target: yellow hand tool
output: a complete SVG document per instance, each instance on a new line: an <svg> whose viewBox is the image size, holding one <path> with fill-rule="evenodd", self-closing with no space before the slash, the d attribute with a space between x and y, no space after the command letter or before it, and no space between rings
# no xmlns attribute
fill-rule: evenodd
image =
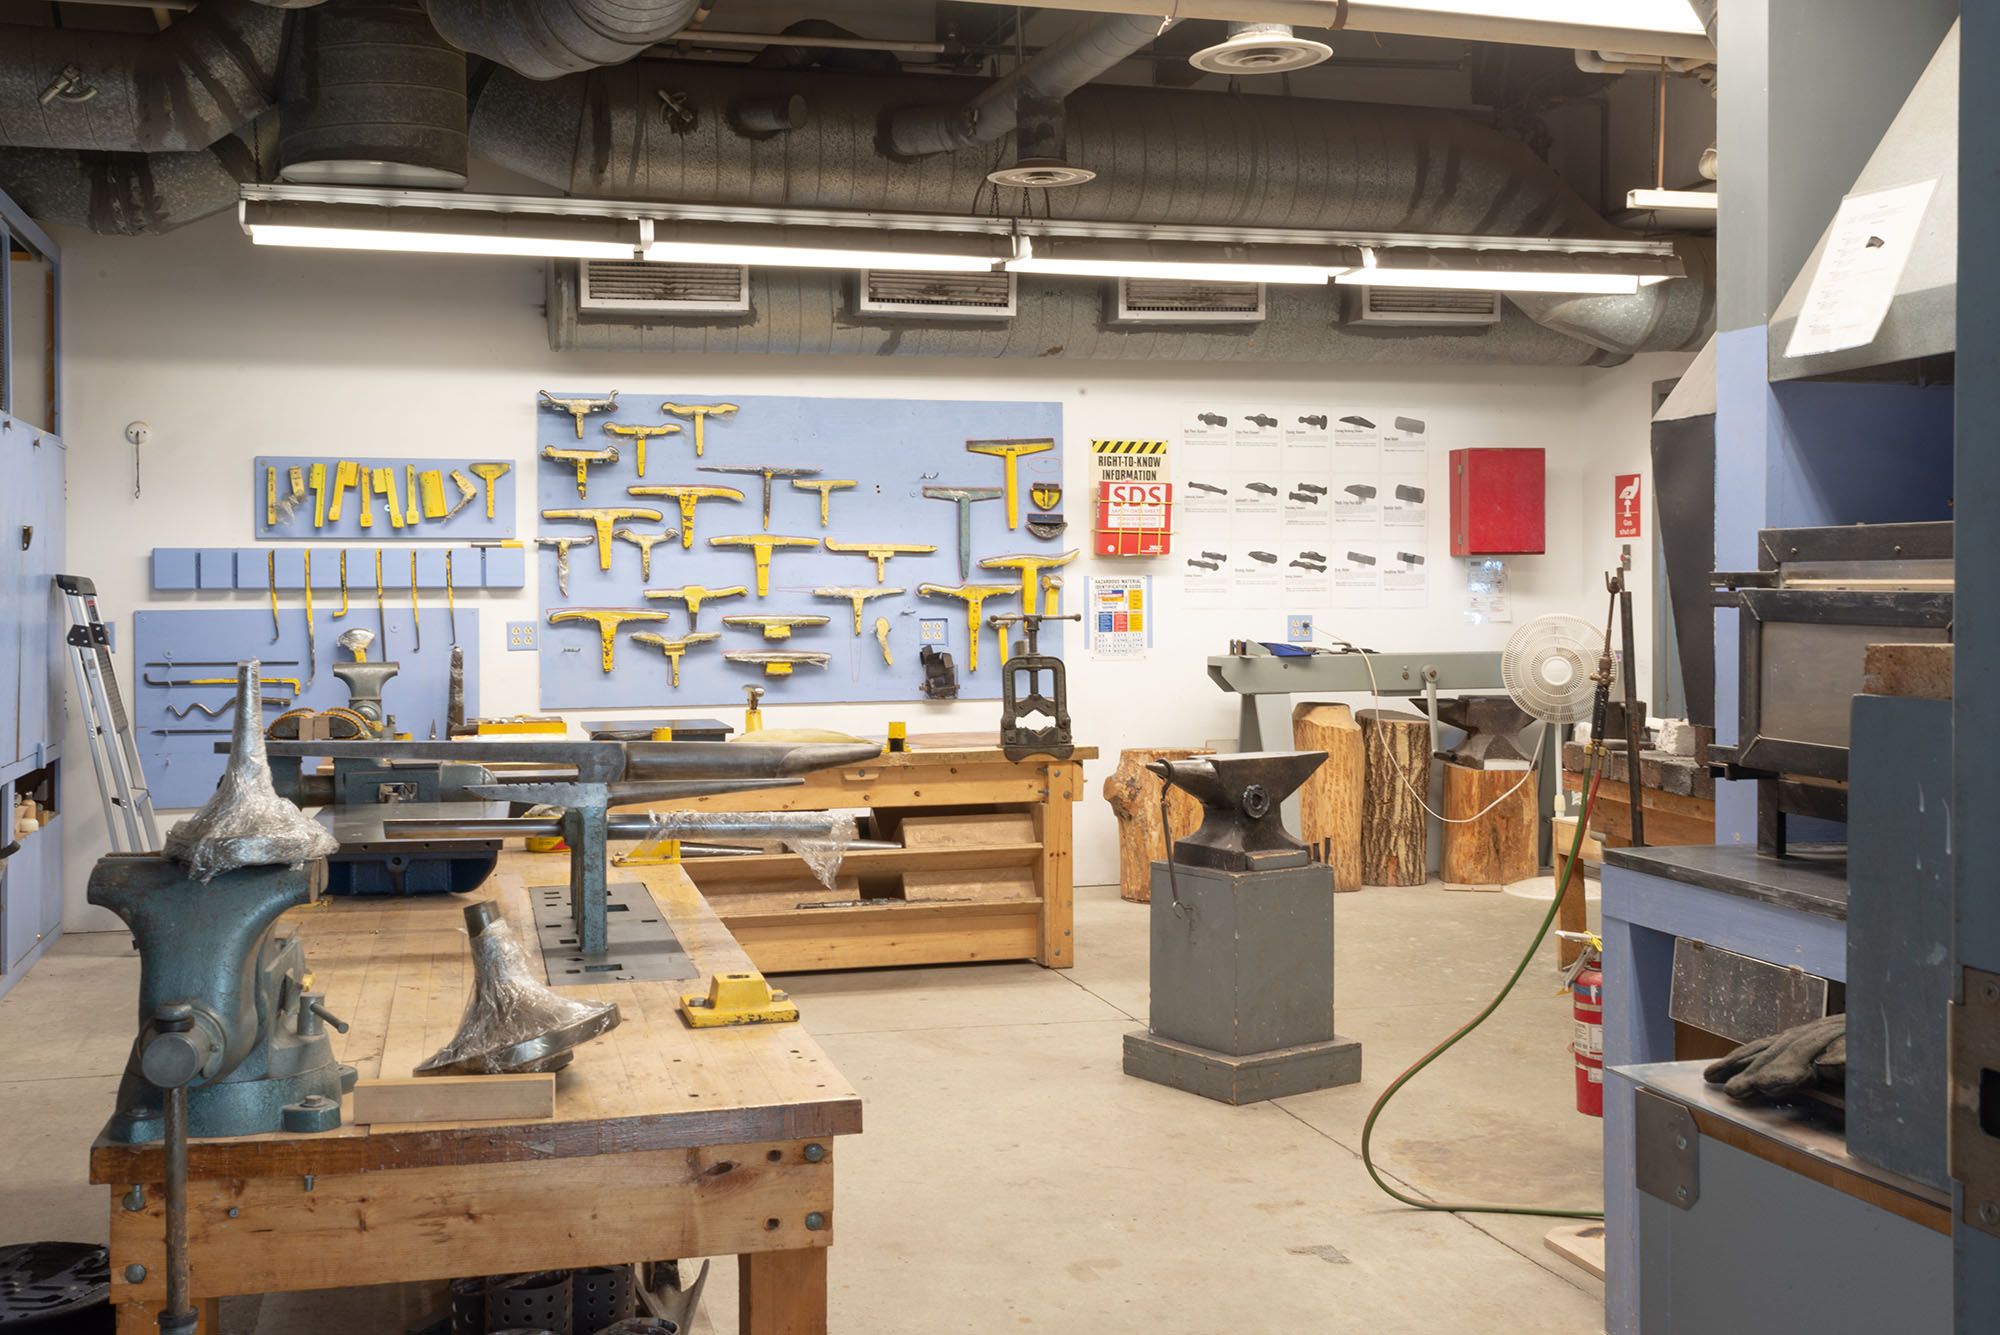
<svg viewBox="0 0 2000 1335"><path fill-rule="evenodd" d="M233 686L238 685L236 677L220 677L174 681L155 681L148 678L145 684L157 686L186 687ZM303 691L304 683L297 678L259 677L259 684L267 686L286 686L295 697Z"/></svg>
<svg viewBox="0 0 2000 1335"><path fill-rule="evenodd" d="M791 675L795 666L804 665L815 666L825 669L830 661L831 655L823 652L795 651L724 651L723 658L730 662L761 665L767 677Z"/></svg>
<svg viewBox="0 0 2000 1335"><path fill-rule="evenodd" d="M1018 595L1018 586L993 584L966 584L951 586L933 583L919 585L918 594L925 596L957 598L965 602L967 610L968 640L968 673L976 673L978 664L978 645L982 630L981 607L989 599Z"/></svg>
<svg viewBox="0 0 2000 1335"><path fill-rule="evenodd" d="M457 646L455 611L455 594L452 550L448 548L445 553L445 589L447 601L450 641L452 645Z"/></svg>
<svg viewBox="0 0 2000 1335"><path fill-rule="evenodd" d="M347 615L349 608L348 572L347 565L348 558L346 549L342 548L339 555L339 572L341 599L340 609L332 614L333 619L342 619Z"/></svg>
<svg viewBox="0 0 2000 1335"><path fill-rule="evenodd" d="M626 425L614 423L605 423L602 429L607 433L631 439L634 443L636 473L641 478L645 477L647 457L647 443L650 438L679 434L682 429L675 424L653 425Z"/></svg>
<svg viewBox="0 0 2000 1335"><path fill-rule="evenodd" d="M757 597L768 596L771 553L777 548L819 548L821 539L815 538L766 534L716 536L708 540L711 546L749 548L754 555L756 576L755 582Z"/></svg>
<svg viewBox="0 0 2000 1335"><path fill-rule="evenodd" d="M761 973L719 973L711 977L707 993L682 994L680 1005L681 1015L692 1029L798 1021L799 1011L786 992L771 988Z"/></svg>
<svg viewBox="0 0 2000 1335"><path fill-rule="evenodd" d="M537 546L555 549L557 555L556 568L558 587L562 596L567 597L570 565L569 556L571 547L588 539L580 538L537 538Z"/></svg>
<svg viewBox="0 0 2000 1335"><path fill-rule="evenodd" d="M711 588L699 585L688 585L674 588L645 591L645 598L653 600L674 600L683 602L687 609L690 628L694 627L697 622L699 610L703 602L747 595L748 589L744 586L731 586Z"/></svg>
<svg viewBox="0 0 2000 1335"><path fill-rule="evenodd" d="M1053 618L1060 614L1060 598L1063 582L1062 577L1052 574L1044 574L1041 581L1042 587L1046 595L1046 615Z"/></svg>
<svg viewBox="0 0 2000 1335"><path fill-rule="evenodd" d="M736 615L722 617L723 624L759 629L766 640L780 640L789 639L795 629L808 628L826 625L830 618L819 615Z"/></svg>
<svg viewBox="0 0 2000 1335"><path fill-rule="evenodd" d="M871 598L902 594L906 590L901 587L820 587L812 590L813 596L822 598L841 599L851 603L853 614L853 633L858 637L863 631L863 604Z"/></svg>
<svg viewBox="0 0 2000 1335"><path fill-rule="evenodd" d="M326 517L327 503L326 489L327 483L326 466L322 461L311 464L308 471L309 483L315 497L314 524L315 531L323 528Z"/></svg>
<svg viewBox="0 0 2000 1335"><path fill-rule="evenodd" d="M983 569L1016 571L1020 578L1024 614L1036 614L1038 605L1038 595L1043 571L1064 566L1074 561L1078 554L1076 548L1054 556L1032 553L1000 556L982 559L978 564Z"/></svg>
<svg viewBox="0 0 2000 1335"><path fill-rule="evenodd" d="M824 546L830 553L863 555L875 562L878 583L884 583L886 578L885 568L887 560L899 555L931 554L937 551L936 545L893 543L851 543L825 539Z"/></svg>
<svg viewBox="0 0 2000 1335"><path fill-rule="evenodd" d="M694 425L693 439L697 458L702 457L705 449L705 421L710 417L727 417L739 411L738 405L730 403L704 404L683 404L665 402L660 406L663 413L691 420Z"/></svg>
<svg viewBox="0 0 2000 1335"><path fill-rule="evenodd" d="M574 466L579 498L587 498L588 468L590 464L615 464L620 456L615 446L594 450L564 448L551 445L541 450L541 457L552 462L567 463Z"/></svg>
<svg viewBox="0 0 2000 1335"><path fill-rule="evenodd" d="M700 644L719 640L720 636L717 632L692 632L678 639L673 639L651 632L636 632L632 637L634 641L659 648L667 659L670 667L671 687L677 689L680 683L680 666L682 657L687 650Z"/></svg>
<svg viewBox="0 0 2000 1335"><path fill-rule="evenodd" d="M894 665L889 643L891 624L887 617L877 617L874 626L874 632L882 653L885 665Z"/></svg>
<svg viewBox="0 0 2000 1335"><path fill-rule="evenodd" d="M458 499L451 503L444 517L448 520L454 517L469 504L478 497L479 491L477 485L460 470L454 469L448 474L458 492Z"/></svg>
<svg viewBox="0 0 2000 1335"><path fill-rule="evenodd" d="M1023 456L1049 451L1054 448L1054 441L1047 439L1001 439L997 440L977 440L965 442L967 451L1004 459L1004 486L1007 510L1007 523L1010 530L1018 527L1019 509L1018 460Z"/></svg>
<svg viewBox="0 0 2000 1335"><path fill-rule="evenodd" d="M498 480L512 470L509 462L476 462L471 465L472 472L484 482L486 519L495 519L495 486ZM581 466L579 466L579 476L581 477Z"/></svg>
<svg viewBox="0 0 2000 1335"><path fill-rule="evenodd" d="M371 470L375 494L387 500L387 512L392 528L399 530L404 526L403 514L397 493L397 479L395 466L383 466Z"/></svg>
<svg viewBox="0 0 2000 1335"><path fill-rule="evenodd" d="M421 651L421 632L419 602L418 553L413 547L410 551L410 587L412 603L413 627L413 651Z"/></svg>
<svg viewBox="0 0 2000 1335"><path fill-rule="evenodd" d="M267 466L265 470L266 474L266 518L265 522L267 529L276 527L278 520L277 506L278 502L277 479L279 470L274 466Z"/></svg>
<svg viewBox="0 0 2000 1335"><path fill-rule="evenodd" d="M601 570L609 570L611 565L611 546L614 525L626 520L638 520L646 522L660 522L664 517L660 510L641 507L598 507L594 508L554 509L541 511L542 518L546 520L586 522L594 526L597 553Z"/></svg>
<svg viewBox="0 0 2000 1335"><path fill-rule="evenodd" d="M625 540L640 548L642 563L642 580L650 580L650 566L653 549L657 544L679 537L679 530L669 528L657 533L647 533L628 528L618 528L613 531L613 538Z"/></svg>
<svg viewBox="0 0 2000 1335"><path fill-rule="evenodd" d="M443 474L441 470L432 469L423 471L418 478L420 484L422 516L429 519L442 519L447 517L448 510L443 483Z"/></svg>
<svg viewBox="0 0 2000 1335"><path fill-rule="evenodd" d="M665 497L677 501L681 517L681 544L685 551L693 546L695 509L698 502L707 499L718 499L740 502L745 498L743 492L735 488L719 486L666 485L660 486L635 486L627 488L628 495L635 497Z"/></svg>
<svg viewBox="0 0 2000 1335"><path fill-rule="evenodd" d="M378 622L382 652L386 655L388 651L388 645L386 625L386 607L383 576L383 551L379 548L374 551L376 592L378 608Z"/></svg>
<svg viewBox="0 0 2000 1335"><path fill-rule="evenodd" d="M544 390L538 393L542 406L570 414L574 419L576 439L582 440L584 418L591 413L610 411L616 408L618 392L613 390L605 397L590 397L584 396L559 398Z"/></svg>
<svg viewBox="0 0 2000 1335"><path fill-rule="evenodd" d="M308 493L303 466L289 466L287 471L288 495L280 500L278 509L280 519L289 524Z"/></svg>
<svg viewBox="0 0 2000 1335"><path fill-rule="evenodd" d="M1008 627L996 619L989 618L999 642L999 658L1000 666L1004 668L1008 662L1009 654Z"/></svg>
<svg viewBox="0 0 2000 1335"><path fill-rule="evenodd" d="M744 734L756 733L762 730L763 723L760 705L761 700L765 693L765 687L753 684L745 684L742 689L746 697L746 702L742 730Z"/></svg>
<svg viewBox="0 0 2000 1335"><path fill-rule="evenodd" d="M791 483L794 488L818 493L820 521L823 528L829 527L829 506L830 494L836 490L855 488L859 484L854 480L793 478Z"/></svg>
<svg viewBox="0 0 2000 1335"><path fill-rule="evenodd" d="M306 684L310 685L316 678L316 635L312 591L311 549L307 548L303 553L304 566L303 585L304 608L307 631L308 651Z"/></svg>
<svg viewBox="0 0 2000 1335"><path fill-rule="evenodd" d="M565 608L550 613L549 619L551 626L579 620L594 622L600 635L602 672L608 674L613 670L616 636L619 626L629 621L665 622L670 614L662 611L603 608Z"/></svg>
<svg viewBox="0 0 2000 1335"><path fill-rule="evenodd" d="M360 479L360 469L358 463L351 461L339 461L335 464L330 503L327 512L327 517L337 523L342 517L344 491L358 486Z"/></svg>
<svg viewBox="0 0 2000 1335"><path fill-rule="evenodd" d="M374 521L372 511L375 492L375 471L370 469L361 469L358 474L359 479L357 503L359 527L364 530L371 528Z"/></svg>
<svg viewBox="0 0 2000 1335"><path fill-rule="evenodd" d="M275 549L267 549L267 577L270 599L273 627L272 643L277 643L281 636L275 563Z"/></svg>
<svg viewBox="0 0 2000 1335"><path fill-rule="evenodd" d="M418 469L413 465L407 465L404 496L405 500L405 521L407 526L413 527L419 524L422 517L418 481Z"/></svg>

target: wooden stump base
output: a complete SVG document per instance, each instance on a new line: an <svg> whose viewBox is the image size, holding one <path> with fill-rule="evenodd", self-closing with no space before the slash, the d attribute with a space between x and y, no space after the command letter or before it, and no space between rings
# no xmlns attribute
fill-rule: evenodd
<svg viewBox="0 0 2000 1335"><path fill-rule="evenodd" d="M1427 878L1427 822L1418 794L1428 791L1430 736L1428 721L1418 715L1369 708L1358 714L1364 750L1365 790L1361 827L1361 881L1369 886L1410 886L1424 883Z"/></svg>
<svg viewBox="0 0 2000 1335"><path fill-rule="evenodd" d="M1302 703L1295 706L1292 717L1294 749L1324 752L1328 759L1299 789L1300 813L1299 838L1318 851L1334 873L1334 890L1343 892L1361 889L1361 844L1364 762L1362 734L1350 708L1344 704Z"/></svg>
<svg viewBox="0 0 2000 1335"><path fill-rule="evenodd" d="M1538 869L1535 805L1536 784L1526 771L1515 770L1481 770L1448 763L1443 767L1444 824L1440 876L1447 882L1498 886L1533 877Z"/></svg>
<svg viewBox="0 0 2000 1335"><path fill-rule="evenodd" d="M1161 830L1161 781L1144 767L1153 760L1180 760L1214 753L1208 748L1130 748L1121 751L1117 768L1104 782L1103 794L1118 821L1119 841L1120 898L1136 903L1150 903L1150 864L1167 856L1167 837L1178 838L1194 833L1202 821L1202 804L1180 789L1171 790L1167 803L1172 827L1170 837Z"/></svg>

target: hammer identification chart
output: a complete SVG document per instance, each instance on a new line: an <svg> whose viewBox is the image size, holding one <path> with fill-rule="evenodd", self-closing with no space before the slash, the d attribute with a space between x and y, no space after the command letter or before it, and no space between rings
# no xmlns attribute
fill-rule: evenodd
<svg viewBox="0 0 2000 1335"><path fill-rule="evenodd" d="M1033 492L1062 484L1061 408L1052 403L777 397L602 390L544 391L535 399L536 563L543 621L538 647L542 708L740 705L745 685L765 686L773 703L923 699L927 650L952 656L959 698L998 698L1001 637L987 616L1062 609L1062 561L1075 547L1059 516L1038 511ZM1061 653L1060 623L1043 629L1043 652Z"/></svg>

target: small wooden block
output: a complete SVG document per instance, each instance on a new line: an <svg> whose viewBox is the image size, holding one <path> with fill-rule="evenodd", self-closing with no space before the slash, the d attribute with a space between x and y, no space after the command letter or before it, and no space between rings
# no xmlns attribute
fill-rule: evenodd
<svg viewBox="0 0 2000 1335"><path fill-rule="evenodd" d="M1953 645L1932 643L1886 643L1867 645L1865 652L1863 693L1870 694L1950 701L1953 695Z"/></svg>
<svg viewBox="0 0 2000 1335"><path fill-rule="evenodd" d="M532 1120L554 1116L555 1076L551 1073L518 1074L389 1078L358 1081L353 1091L352 1120L355 1124L439 1122L486 1119Z"/></svg>
<svg viewBox="0 0 2000 1335"><path fill-rule="evenodd" d="M1601 1281L1605 1276L1605 1226L1601 1223L1580 1223L1555 1228L1545 1236L1545 1245L1552 1251L1580 1267Z"/></svg>

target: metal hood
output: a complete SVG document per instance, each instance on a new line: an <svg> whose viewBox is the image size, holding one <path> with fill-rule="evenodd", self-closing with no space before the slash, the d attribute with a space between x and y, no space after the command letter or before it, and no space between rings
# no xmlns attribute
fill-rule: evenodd
<svg viewBox="0 0 2000 1335"><path fill-rule="evenodd" d="M1872 343L1834 353L1792 359L1784 353L1829 239L1831 221L1769 323L1769 375L1773 382L1886 365L1955 352L1958 188L1957 171L1960 37L1958 23L1954 23L1853 185L1850 194L1864 194L1933 179L1938 181L1887 315Z"/></svg>

